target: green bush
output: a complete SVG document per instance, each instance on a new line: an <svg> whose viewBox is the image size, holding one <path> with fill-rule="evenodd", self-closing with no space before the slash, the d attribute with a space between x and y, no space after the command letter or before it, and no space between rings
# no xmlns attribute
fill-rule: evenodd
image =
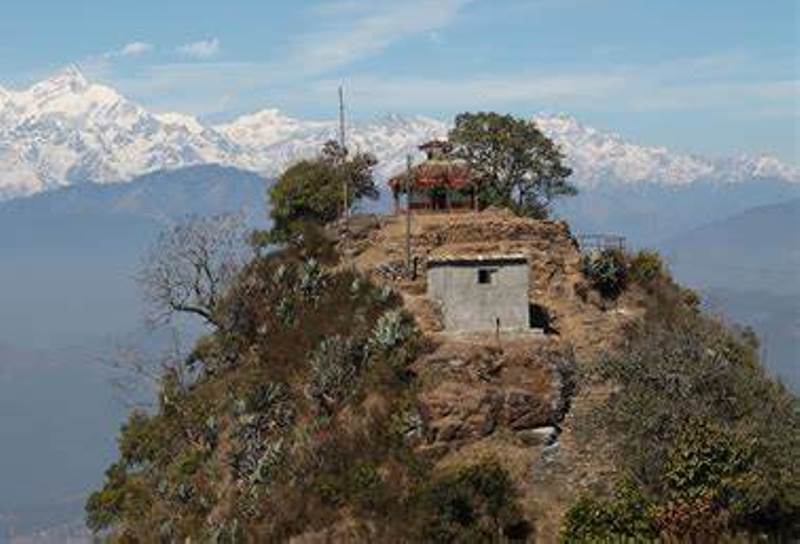
<svg viewBox="0 0 800 544"><path fill-rule="evenodd" d="M416 509L413 516L418 517L416 541L435 542L485 542L505 539L524 540L530 529L521 514L516 498L516 493L509 475L500 465L492 461L482 463L462 468L453 473L439 477L423 488L416 498Z"/></svg>
<svg viewBox="0 0 800 544"><path fill-rule="evenodd" d="M745 437L736 437L714 425L701 421L692 421L677 434L665 468L664 483L664 492L666 503L657 509L654 515L657 525L667 534L683 536L720 534L750 525L747 508L749 482L757 476L752 472L754 460L753 444Z"/></svg>
<svg viewBox="0 0 800 544"><path fill-rule="evenodd" d="M125 511L125 500L128 493L127 485L127 475L125 469L118 463L114 463L105 473L106 482L104 488L91 494L86 502L87 525L91 531L99 531L107 528L121 519Z"/></svg>
<svg viewBox="0 0 800 544"><path fill-rule="evenodd" d="M635 484L626 481L616 487L610 498L602 499L584 495L571 507L565 516L559 539L564 542L616 542L631 539L638 541L652 541L658 536L658 531L652 520L651 513L652 507Z"/></svg>
<svg viewBox="0 0 800 544"><path fill-rule="evenodd" d="M659 254L655 251L641 250L629 258L628 263L628 274L631 281L644 286L648 286L654 281L665 274L664 264Z"/></svg>
<svg viewBox="0 0 800 544"><path fill-rule="evenodd" d="M606 299L615 299L624 291L628 280L628 269L626 255L619 249L605 249L604 250L592 252L584 256L582 265L583 273L589 280L592 286Z"/></svg>
<svg viewBox="0 0 800 544"><path fill-rule="evenodd" d="M252 242L256 245L290 241L297 236L303 236L304 224L324 225L343 215L344 208L342 188L347 184L349 189L347 207L351 207L363 198L377 199L378 191L373 179L373 170L377 163L376 157L368 153L356 153L351 156L334 142L328 142L316 158L302 160L294 164L281 174L277 182L269 189L270 215L273 221L273 230L268 234L255 236Z"/></svg>
<svg viewBox="0 0 800 544"><path fill-rule="evenodd" d="M123 424L118 445L122 460L129 466L137 466L153 463L163 458L165 437L162 432L162 425L158 418L149 416L141 411L135 411L130 414L127 422Z"/></svg>

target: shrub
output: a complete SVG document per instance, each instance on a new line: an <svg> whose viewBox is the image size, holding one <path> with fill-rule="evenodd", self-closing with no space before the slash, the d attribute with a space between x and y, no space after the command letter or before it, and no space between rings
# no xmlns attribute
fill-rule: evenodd
<svg viewBox="0 0 800 544"><path fill-rule="evenodd" d="M429 542L463 542L494 541L505 538L524 538L529 531L516 501L516 493L509 475L500 465L493 461L486 462L466 467L440 477L424 487L416 498L419 520L417 540Z"/></svg>
<svg viewBox="0 0 800 544"><path fill-rule="evenodd" d="M323 225L343 215L342 188L345 183L349 186L347 208L364 198L377 199L378 191L373 179L373 169L378 162L370 153L357 153L351 156L334 142L328 142L318 157L297 162L284 171L274 185L269 189L270 213L274 226L272 234L253 241L257 244L289 241L302 233L304 223Z"/></svg>
<svg viewBox="0 0 800 544"><path fill-rule="evenodd" d="M370 345L378 351L386 351L394 347L408 338L411 333L410 324L400 311L393 310L385 313L381 316L374 327L372 337L370 340Z"/></svg>
<svg viewBox="0 0 800 544"><path fill-rule="evenodd" d="M598 365L599 376L616 384L616 391L593 416L595 425L608 429L616 451L618 467L630 474L641 492L651 503L652 524L666 534L681 536L705 534L733 534L744 531L782 536L800 534L800 469L793 460L800 457L800 407L796 398L768 378L758 363L752 342L743 341L721 324L684 307L682 311L669 314L669 321L649 321L633 332L624 348Z"/></svg>
<svg viewBox="0 0 800 544"><path fill-rule="evenodd" d="M739 516L746 510L741 503L747 495L747 486L754 459L752 447L747 441L706 422L692 421L678 433L666 464L664 482L667 503L659 508L655 514L656 522L663 531L673 535L719 534L748 522Z"/></svg>
<svg viewBox="0 0 800 544"><path fill-rule="evenodd" d="M563 521L560 540L567 542L625 541L625 539L652 540L659 535L651 519L650 511L652 507L635 484L625 481L614 489L611 497L607 499L596 498L585 494L569 509Z"/></svg>
<svg viewBox="0 0 800 544"><path fill-rule="evenodd" d="M604 298L615 299L623 292L627 284L628 276L628 269L625 255L620 249L606 249L593 252L584 257L582 266L584 275L588 278L592 285Z"/></svg>
<svg viewBox="0 0 800 544"><path fill-rule="evenodd" d="M95 532L106 528L119 521L123 514L125 505L127 476L125 469L118 463L114 463L105 473L106 480L103 489L92 493L89 497L86 504L87 520L87 526Z"/></svg>
<svg viewBox="0 0 800 544"><path fill-rule="evenodd" d="M629 279L633 282L646 286L650 284L665 273L663 262L659 254L655 251L641 250L629 258L628 269Z"/></svg>
<svg viewBox="0 0 800 544"><path fill-rule="evenodd" d="M265 484L270 482L275 472L280 468L284 461L286 453L282 439L278 439L277 441L266 444L263 453L256 466L251 478L254 483Z"/></svg>
<svg viewBox="0 0 800 544"><path fill-rule="evenodd" d="M164 456L164 437L161 432L161 426L158 418L149 416L141 411L133 411L128 420L122 427L119 442L119 448L122 460L129 466L135 466L153 463Z"/></svg>
<svg viewBox="0 0 800 544"><path fill-rule="evenodd" d="M310 397L316 401L321 407L330 407L344 399L353 390L363 357L361 348L350 338L336 335L332 337L323 339L319 346L312 352L309 358L311 373L307 390Z"/></svg>

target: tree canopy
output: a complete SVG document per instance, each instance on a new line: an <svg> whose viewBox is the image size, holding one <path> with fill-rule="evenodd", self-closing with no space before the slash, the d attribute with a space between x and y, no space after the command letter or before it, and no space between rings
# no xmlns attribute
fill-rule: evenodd
<svg viewBox="0 0 800 544"><path fill-rule="evenodd" d="M344 213L344 188L347 184L347 210L364 198L377 199L379 194L373 178L373 169L377 163L375 156L369 153L356 153L350 156L347 151L334 141L328 141L316 158L299 161L287 169L269 191L269 196L272 208L270 215L274 222L273 235L279 240L285 240L298 230L300 223L310 223L320 225L333 221Z"/></svg>
<svg viewBox="0 0 800 544"><path fill-rule="evenodd" d="M573 173L564 163L564 155L556 144L541 132L532 121L490 112L460 113L455 120L455 125L449 134L449 140L454 146L454 155L468 162L481 206L497 205L512 208L519 214L534 217L546 217L554 198L575 195L578 190L566 180Z"/></svg>

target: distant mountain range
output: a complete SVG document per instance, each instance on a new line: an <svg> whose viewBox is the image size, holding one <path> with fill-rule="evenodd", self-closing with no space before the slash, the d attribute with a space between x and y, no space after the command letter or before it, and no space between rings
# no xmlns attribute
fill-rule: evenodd
<svg viewBox="0 0 800 544"><path fill-rule="evenodd" d="M674 274L682 282L700 290L712 311L718 312L727 318L754 328L762 342L762 356L768 368L780 376L796 391L800 391L800 271L800 198L777 204L756 207L732 216L689 231L662 243L660 248L667 259Z"/></svg>
<svg viewBox="0 0 800 544"><path fill-rule="evenodd" d="M70 185L127 181L148 172L214 163L246 169L271 177L279 172L287 163L317 151L325 140L336 136L337 122L293 119L271 108L219 125L207 125L192 116L179 113L152 113L109 87L89 82L77 69L71 67L24 90L12 91L0 88L0 200ZM763 180L800 184L799 170L770 156L742 157L720 160L671 152L667 148L637 145L624 140L619 136L592 128L567 115L541 115L534 117L540 128L562 146L574 170L573 180L578 186L587 188L605 184L650 184L678 186L699 182L730 183ZM349 147L372 151L380 158L380 176L401 168L406 154L415 153L417 144L432 138L446 136L448 125L442 121L419 116L407 118L391 115L366 123L353 124L348 131Z"/></svg>
<svg viewBox="0 0 800 544"><path fill-rule="evenodd" d="M762 291L781 296L800 296L800 198L776 204L755 207L727 218L693 229L663 243L662 247L679 278L697 285L732 290Z"/></svg>

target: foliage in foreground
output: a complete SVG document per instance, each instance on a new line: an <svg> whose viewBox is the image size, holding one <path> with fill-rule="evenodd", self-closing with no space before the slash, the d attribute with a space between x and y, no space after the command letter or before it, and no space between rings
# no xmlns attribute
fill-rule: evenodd
<svg viewBox="0 0 800 544"><path fill-rule="evenodd" d="M255 259L243 269L213 311L219 328L199 341L187 363L194 371L192 381L181 380L176 372L163 375L158 408L154 413L134 412L119 432L119 459L107 470L104 485L86 501L88 527L119 542L193 541L283 541L305 532L333 531L337 538L459 541L523 530L510 477L491 461L453 473L437 474L412 448L424 432L415 397L416 386L408 365L425 346L411 318L401 309L399 297L351 271L336 271L320 260L328 253L323 248L293 247Z"/></svg>
<svg viewBox="0 0 800 544"><path fill-rule="evenodd" d="M627 287L629 275L627 257L623 251L618 249L606 249L599 251L594 251L584 256L582 260L582 271L589 280L592 286L604 299L616 299Z"/></svg>
<svg viewBox="0 0 800 544"><path fill-rule="evenodd" d="M696 311L696 301L687 300L686 292L655 269L651 256L639 256L634 278L650 287L650 307L645 323L632 330L626 345L598 366L597 379L619 386L591 423L605 428L613 439L622 478L611 495L591 495L580 498L565 518L562 536L565 541L669 536L674 538L717 537L724 535L800 536L800 445L800 405L796 397L766 375L758 361L752 334L736 331Z"/></svg>

